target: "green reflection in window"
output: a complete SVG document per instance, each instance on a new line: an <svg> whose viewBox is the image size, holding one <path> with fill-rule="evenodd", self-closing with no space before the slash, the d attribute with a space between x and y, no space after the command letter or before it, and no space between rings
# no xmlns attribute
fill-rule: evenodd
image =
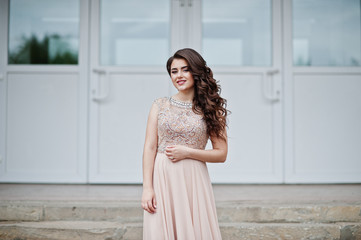
<svg viewBox="0 0 361 240"><path fill-rule="evenodd" d="M360 10L361 0L293 0L293 62L295 66L361 66L361 17Z"/></svg>
<svg viewBox="0 0 361 240"><path fill-rule="evenodd" d="M78 64L79 27L79 1L65 0L60 1L54 0L11 0L9 14L9 33L8 64Z"/></svg>

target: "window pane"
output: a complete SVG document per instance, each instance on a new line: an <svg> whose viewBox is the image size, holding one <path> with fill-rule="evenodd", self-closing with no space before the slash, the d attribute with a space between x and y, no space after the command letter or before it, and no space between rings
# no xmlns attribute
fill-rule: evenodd
<svg viewBox="0 0 361 240"><path fill-rule="evenodd" d="M102 65L164 65L169 56L169 27L170 11L169 0L125 0L121 1L115 0L101 0L101 7L101 62Z"/></svg>
<svg viewBox="0 0 361 240"><path fill-rule="evenodd" d="M8 60L9 64L78 64L79 28L79 2L72 0L10 0L9 23L9 44L8 49L9 55Z"/></svg>
<svg viewBox="0 0 361 240"><path fill-rule="evenodd" d="M251 66L270 66L272 62L271 57L272 36L271 31L272 22L271 19L271 0L203 0L203 7L202 23L203 29L202 46L203 54L209 65L228 65Z"/></svg>
<svg viewBox="0 0 361 240"><path fill-rule="evenodd" d="M360 34L361 30L360 23L360 0L293 0L293 61L295 66L361 66L361 39Z"/></svg>

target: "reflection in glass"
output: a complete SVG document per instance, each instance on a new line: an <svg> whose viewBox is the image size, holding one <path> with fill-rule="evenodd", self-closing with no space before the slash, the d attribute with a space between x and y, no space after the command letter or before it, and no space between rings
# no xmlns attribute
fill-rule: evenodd
<svg viewBox="0 0 361 240"><path fill-rule="evenodd" d="M9 64L78 64L79 9L79 2L72 0L64 0L60 1L54 0L10 0L9 23L9 33L8 60Z"/></svg>
<svg viewBox="0 0 361 240"><path fill-rule="evenodd" d="M361 29L360 0L302 0L293 0L293 62L295 66L361 66Z"/></svg>
<svg viewBox="0 0 361 240"><path fill-rule="evenodd" d="M100 49L101 65L164 65L169 56L169 27L170 11L169 0L126 0L122 1L114 0L101 0L101 29Z"/></svg>
<svg viewBox="0 0 361 240"><path fill-rule="evenodd" d="M272 62L271 58L272 54L271 51L272 41L271 28L272 24L271 15L271 0L227 0L223 1L217 0L203 0L202 27L203 27L202 48L202 52L209 65L227 65L250 66L270 66Z"/></svg>

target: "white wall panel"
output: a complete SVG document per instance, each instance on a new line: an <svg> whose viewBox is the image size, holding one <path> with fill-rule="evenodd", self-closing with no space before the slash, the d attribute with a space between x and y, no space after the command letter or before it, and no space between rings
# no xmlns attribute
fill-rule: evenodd
<svg viewBox="0 0 361 240"><path fill-rule="evenodd" d="M97 115L91 115L98 119L91 119L92 142L94 147L90 149L90 182L101 183L142 183L142 157L146 126L149 110L155 98L168 96L170 80L166 74L125 74L109 73L110 90L109 96L104 101L92 101L92 107L93 111L99 110Z"/></svg>
<svg viewBox="0 0 361 240"><path fill-rule="evenodd" d="M5 159L5 172L1 179L12 181L43 182L68 182L84 180L84 173L80 171L80 163L78 157L78 110L78 74L59 74L11 73L7 77L7 129L6 133L7 151Z"/></svg>
<svg viewBox="0 0 361 240"><path fill-rule="evenodd" d="M294 156L292 164L292 173L290 179L303 182L357 182L361 181L361 78L360 74L329 74L299 74L295 75L293 92L294 96L293 116L294 122Z"/></svg>
<svg viewBox="0 0 361 240"><path fill-rule="evenodd" d="M222 164L208 164L211 177L213 182L236 182L240 183L265 182L282 182L282 159L275 156L275 138L280 137L275 135L274 128L275 121L273 104L265 98L262 92L264 80L263 76L260 72L259 74L229 75L227 74L214 76L220 81L222 89L222 96L228 100L228 109L232 112L229 117L229 127L228 131L229 143L229 152L226 162Z"/></svg>

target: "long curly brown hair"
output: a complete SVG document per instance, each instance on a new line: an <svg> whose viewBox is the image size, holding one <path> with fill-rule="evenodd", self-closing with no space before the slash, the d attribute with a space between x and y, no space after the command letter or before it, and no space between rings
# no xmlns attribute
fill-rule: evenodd
<svg viewBox="0 0 361 240"><path fill-rule="evenodd" d="M227 116L229 112L226 108L228 101L220 96L221 88L217 81L213 77L213 72L206 64L206 62L200 54L194 50L189 48L185 48L180 50L179 50L172 56L168 60L166 65L169 75L171 75L171 65L174 59L182 59L186 60L189 66L189 69L194 79L194 88L195 92L193 100L193 111L198 114L203 114L203 118L207 126L207 132L209 136L214 136L226 140L226 136L222 135L227 125Z"/></svg>

